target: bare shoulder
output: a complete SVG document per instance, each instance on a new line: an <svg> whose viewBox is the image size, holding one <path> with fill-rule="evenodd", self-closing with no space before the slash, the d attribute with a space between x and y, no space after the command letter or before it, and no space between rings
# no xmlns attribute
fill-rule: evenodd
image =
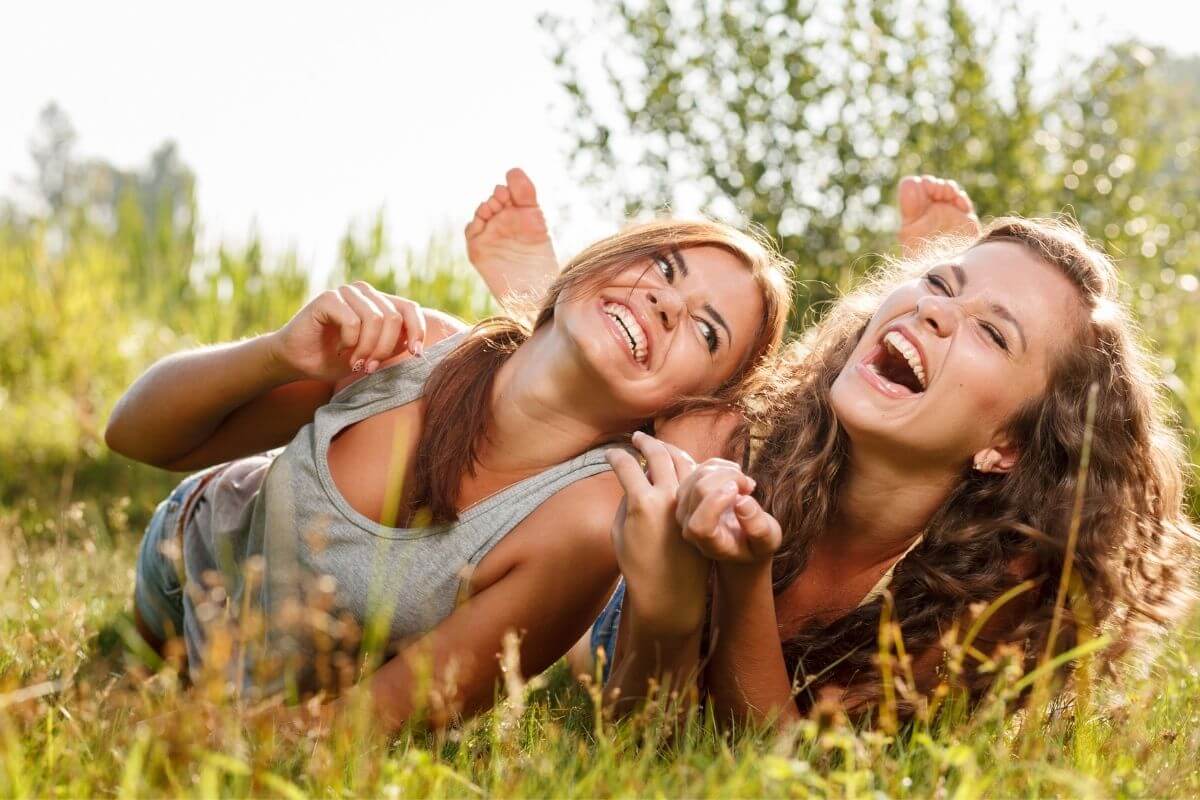
<svg viewBox="0 0 1200 800"><path fill-rule="evenodd" d="M602 588L611 583L618 566L611 538L612 523L623 493L612 472L604 472L578 481L559 491L527 516L486 555L478 566L471 581L473 594L492 585L517 568L527 573L540 574L553 584L566 577L581 591L593 586Z"/></svg>

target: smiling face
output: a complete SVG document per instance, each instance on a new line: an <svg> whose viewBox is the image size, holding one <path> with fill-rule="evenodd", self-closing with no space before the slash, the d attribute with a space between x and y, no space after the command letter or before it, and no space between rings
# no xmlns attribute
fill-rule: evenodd
<svg viewBox="0 0 1200 800"><path fill-rule="evenodd" d="M591 290L561 294L554 307L554 323L573 343L585 363L601 377L619 403L626 404L634 416L653 416L683 396L711 392L729 379L743 365L758 336L764 314L763 296L749 268L730 252L712 245L669 251L631 265Z"/></svg>
<svg viewBox="0 0 1200 800"><path fill-rule="evenodd" d="M955 260L934 266L925 275L900 285L883 301L832 387L831 399L835 413L854 444L903 457L911 466L956 470L982 452L996 448L998 468L1009 467L1017 455L1003 437L1007 423L1024 404L1044 393L1054 358L1078 326L1082 308L1077 290L1064 274L1014 242L996 241L974 246Z"/></svg>

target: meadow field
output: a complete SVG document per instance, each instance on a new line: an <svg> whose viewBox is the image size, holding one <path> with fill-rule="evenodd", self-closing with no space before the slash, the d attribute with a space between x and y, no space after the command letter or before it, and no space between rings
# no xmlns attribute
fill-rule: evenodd
<svg viewBox="0 0 1200 800"><path fill-rule="evenodd" d="M257 245L214 254L181 281L168 269L169 251L140 263L126 233L104 231L87 220L10 219L0 235L0 412L0 761L0 796L471 796L815 796L819 797L1184 796L1200 793L1200 625L1192 624L1166 638L1146 673L1093 688L1073 709L1052 713L1037 705L1012 717L1004 701L1029 678L998 668L996 697L970 718L948 697L938 713L905 727L851 726L834 709L820 708L807 724L783 736L745 730L731 738L703 717L677 722L655 707L619 724L597 712L594 694L572 683L561 664L528 686L511 680L495 710L443 736L413 732L387 742L362 737L361 719L321 734L274 726L228 700L217 684L186 688L169 668L151 675L131 650L129 619L135 548L149 513L178 477L142 467L107 452L101 439L106 414L124 386L155 358L183 347L265 331L286 320L308 291L302 268L286 256L267 262ZM345 241L342 277L362 277L472 320L492 311L486 293L448 236L419 251L392 251L380 226ZM1200 403L1200 312L1194 275L1182 274L1168 287L1131 294L1142 300L1147 332L1170 371L1165 378L1183 419L1191 426Z"/></svg>
<svg viewBox="0 0 1200 800"><path fill-rule="evenodd" d="M952 691L911 724L850 724L836 708L819 704L808 721L787 733L723 730L704 716L675 717L659 704L617 723L598 710L596 691L571 682L562 663L527 684L511 669L494 710L441 735L412 730L386 742L366 735L367 715L350 712L330 731L272 722L271 709L238 707L215 680L186 686L170 666L150 670L130 625L135 550L147 519L179 477L135 464L105 449L106 418L122 391L155 359L183 348L252 335L281 326L315 290L308 265L289 252L266 252L258 240L201 248L193 174L170 143L134 171L75 155L66 113L51 105L38 121L27 197L0 200L0 797L483 797L1146 797L1200 796L1200 617L1194 616L1116 680L1091 680L1094 642L1080 650L1075 704L1054 704L1045 672L1022 675L998 661L993 694L970 716ZM1200 461L1200 118L1200 61L1173 59L1133 43L1113 49L1051 87L1030 85L1034 38L1022 38L1004 85L987 68L992 45L960 3L917 4L919 19L897 22L890 2L856 3L837 36L803 24L816 2L749 2L743 16L670 15L665 1L607 3L613 46L647 64L635 77L610 76L625 107L617 125L600 118L571 64L572 29L548 16L543 25L561 46L554 62L569 96L574 152L608 200L632 214L662 207L674 182L699 188L715 210L732 207L779 239L801 284L790 324L795 335L894 244L893 188L900 174L929 172L959 179L984 215L1070 213L1121 264L1124 300L1134 309L1157 359L1163 396L1185 432L1192 465ZM393 246L381 216L346 233L331 282L359 279L474 321L496 310L449 233L420 248ZM1014 713L1012 698L1031 686L1030 702ZM1192 486L1187 501L1195 519L1200 496ZM843 47L840 62L821 48Z"/></svg>

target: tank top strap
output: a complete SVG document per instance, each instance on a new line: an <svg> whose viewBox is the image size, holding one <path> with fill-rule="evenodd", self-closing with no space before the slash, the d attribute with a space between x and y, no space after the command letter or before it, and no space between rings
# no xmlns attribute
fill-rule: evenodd
<svg viewBox="0 0 1200 800"><path fill-rule="evenodd" d="M507 488L464 511L455 526L471 528L479 526L487 529L487 534L478 540L478 547L469 559L470 564L477 563L501 538L558 492L579 481L611 470L604 453L613 445L602 445L587 451L569 460L558 464Z"/></svg>

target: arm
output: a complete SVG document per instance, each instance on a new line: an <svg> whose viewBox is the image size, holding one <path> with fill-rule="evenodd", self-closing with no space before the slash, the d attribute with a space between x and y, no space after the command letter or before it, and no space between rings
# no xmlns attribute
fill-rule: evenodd
<svg viewBox="0 0 1200 800"><path fill-rule="evenodd" d="M771 577L770 559L762 562L746 565L733 562L718 562L712 648L706 673L711 701L718 719L791 721L801 718L794 700L791 680L785 665L776 617Z"/></svg>
<svg viewBox="0 0 1200 800"><path fill-rule="evenodd" d="M503 675L499 658L507 631L519 633L520 674L524 680L545 670L568 650L602 606L616 573L608 523L618 498L611 476L604 475L578 482L546 502L514 532L503 543L517 547L510 567L502 560L499 579L481 589L430 632L386 662L364 685L382 727L389 730L421 717L439 727L449 723L455 714L471 715L489 707L495 698L495 684ZM430 698L424 688L431 673L437 697ZM442 689L452 683L453 691Z"/></svg>
<svg viewBox="0 0 1200 800"><path fill-rule="evenodd" d="M191 470L285 444L333 394L337 379L374 370L402 345L419 354L425 341L436 341L463 325L445 315L431 316L432 340L427 337L424 317L415 303L378 292L365 283L321 293L279 331L236 343L209 347L170 356L155 364L132 385L114 408L104 435L110 448L129 457L168 469Z"/></svg>
<svg viewBox="0 0 1200 800"><path fill-rule="evenodd" d="M675 498L680 475L686 476L695 464L686 453L639 432L632 440L646 458L650 473L646 475L631 454L619 449L609 450L609 461L626 494L611 531L618 559L627 587L610 674L605 686L605 698L624 713L636 707L637 701L647 698L654 684L681 691L693 685L698 671L700 637L704 621L710 563L680 538L675 518Z"/></svg>
<svg viewBox="0 0 1200 800"><path fill-rule="evenodd" d="M677 515L683 538L715 561L716 589L710 659L705 672L711 702L719 719L783 722L799 718L782 652L776 616L771 571L772 556L782 540L779 525L749 494L754 485L734 463L714 458L701 465L681 484L677 501Z"/></svg>

